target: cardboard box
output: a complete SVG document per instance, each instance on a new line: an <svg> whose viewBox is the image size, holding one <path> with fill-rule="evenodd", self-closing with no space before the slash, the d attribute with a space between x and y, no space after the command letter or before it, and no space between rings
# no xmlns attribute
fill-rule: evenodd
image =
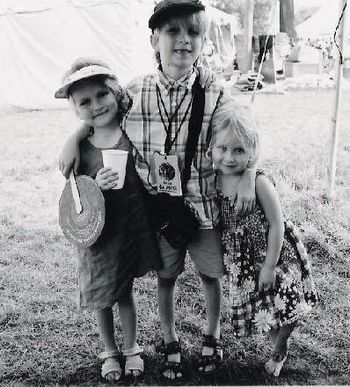
<svg viewBox="0 0 350 387"><path fill-rule="evenodd" d="M292 62L286 61L285 64L285 76L288 77L298 76L308 74L315 74L317 75L322 74L322 65L319 61L319 63L310 63L296 62Z"/></svg>

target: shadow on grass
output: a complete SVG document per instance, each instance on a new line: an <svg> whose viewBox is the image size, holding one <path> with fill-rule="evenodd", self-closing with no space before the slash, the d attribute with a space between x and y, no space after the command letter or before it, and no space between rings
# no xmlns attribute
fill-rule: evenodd
<svg viewBox="0 0 350 387"><path fill-rule="evenodd" d="M214 373L207 375L201 375L196 371L198 366L198 357L183 359L184 373L184 377L177 381L169 381L161 376L159 372L161 365L160 357L145 357L145 367L146 371L142 377L136 379L126 378L122 377L120 381L113 384L123 386L129 385L152 386L158 385L163 386L171 385L174 386L201 386L213 386L217 385L222 386L247 385L296 385L309 384L309 373L298 370L292 370L287 367L283 369L279 378L272 377L266 373L263 367L263 363L256 365L242 365L238 363L234 364L224 362ZM100 374L100 364L95 364L88 367L82 367L77 369L75 373L60 378L55 384L55 386L106 386L111 385L103 380ZM45 386L52 385L53 381L36 380L35 384Z"/></svg>
<svg viewBox="0 0 350 387"><path fill-rule="evenodd" d="M145 367L146 371L144 375L137 379L126 378L122 377L121 380L113 384L117 386L127 386L131 385L150 386L186 386L214 386L257 385L303 385L310 384L309 373L296 370L292 370L287 367L283 369L279 378L277 378L267 375L262 364L256 366L250 365L232 364L223 363L214 373L207 375L201 375L196 372L198 364L198 358L183 359L184 371L184 377L178 381L169 381L163 378L159 375L159 371L161 364L158 358L154 357L145 359ZM30 375L26 374L16 375L16 382L9 381L4 384L0 383L0 385L14 386L77 386L81 387L100 386L111 386L111 384L103 380L100 374L100 364L96 363L88 366L78 368L74 373L68 374L55 380L51 378L49 380L41 378L39 375Z"/></svg>
<svg viewBox="0 0 350 387"><path fill-rule="evenodd" d="M263 363L256 365L242 365L238 363L234 364L228 364L224 362L214 373L207 375L200 375L196 372L197 364L196 362L189 365L191 371L188 374L184 381L186 385L210 385L208 386L218 385L223 386L228 385L232 386L237 385L264 385L307 384L307 374L303 372L292 370L288 370L288 368L281 372L281 376L277 378L269 375L265 372Z"/></svg>

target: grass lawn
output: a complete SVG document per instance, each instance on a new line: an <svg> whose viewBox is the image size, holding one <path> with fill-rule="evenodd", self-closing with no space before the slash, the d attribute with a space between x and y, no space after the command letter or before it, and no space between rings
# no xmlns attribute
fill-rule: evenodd
<svg viewBox="0 0 350 387"><path fill-rule="evenodd" d="M222 368L209 378L203 379L195 373L200 350L201 337L205 320L204 302L198 278L189 262L186 271L179 279L177 297L177 328L183 344L183 354L187 373L182 385L266 385L349 384L350 317L349 313L350 197L350 90L343 92L343 103L339 115L338 159L335 197L330 200L327 196L327 171L333 91L296 91L285 95L257 95L255 105L257 115L260 120L263 152L262 165L270 169L276 180L286 215L299 226L313 263L315 280L322 301L293 334L289 359L278 379L267 375L262 368L271 351L267 340L263 335L237 340L231 336L226 285L222 322L222 336L225 347L225 357ZM64 181L57 169L57 155L66 137L78 124L70 111L32 111L0 116L0 190L0 386L31 385L39 386L62 385L96 386L103 385L100 375L100 362L96 356L102 350L93 315L78 310L75 274L75 255L73 247L63 237L58 226L57 206ZM135 282L139 308L139 339L145 350L146 372L139 385L164 385L159 376L160 356L154 352L154 344L161 338L156 301L156 277L152 274ZM118 342L122 348L120 325L116 318L116 333Z"/></svg>

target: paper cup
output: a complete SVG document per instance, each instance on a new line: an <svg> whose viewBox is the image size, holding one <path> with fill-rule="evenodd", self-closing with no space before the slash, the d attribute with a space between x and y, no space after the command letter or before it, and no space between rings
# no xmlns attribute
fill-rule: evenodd
<svg viewBox="0 0 350 387"><path fill-rule="evenodd" d="M128 151L112 149L102 150L102 155L104 167L110 167L114 171L118 172L119 179L118 180L117 186L112 189L119 189L123 188L124 183L125 179L127 159L128 155Z"/></svg>

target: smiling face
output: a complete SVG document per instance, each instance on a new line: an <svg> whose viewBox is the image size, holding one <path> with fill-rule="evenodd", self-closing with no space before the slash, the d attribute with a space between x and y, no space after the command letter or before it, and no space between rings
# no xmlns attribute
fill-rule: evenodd
<svg viewBox="0 0 350 387"><path fill-rule="evenodd" d="M228 128L225 128L216 135L215 143L212 148L211 155L214 168L222 175L241 175L247 167L250 160L250 151L239 137Z"/></svg>
<svg viewBox="0 0 350 387"><path fill-rule="evenodd" d="M156 52L159 52L163 72L174 79L178 79L189 71L199 56L203 48L205 32L202 25L198 21L198 16L191 15L178 19L174 18L169 20L156 30L152 37L152 45Z"/></svg>
<svg viewBox="0 0 350 387"><path fill-rule="evenodd" d="M87 79L72 89L71 94L77 115L86 123L96 128L102 128L117 124L118 119L117 117L118 109L118 105L115 97L111 90L109 89L100 82L96 82L95 80Z"/></svg>

